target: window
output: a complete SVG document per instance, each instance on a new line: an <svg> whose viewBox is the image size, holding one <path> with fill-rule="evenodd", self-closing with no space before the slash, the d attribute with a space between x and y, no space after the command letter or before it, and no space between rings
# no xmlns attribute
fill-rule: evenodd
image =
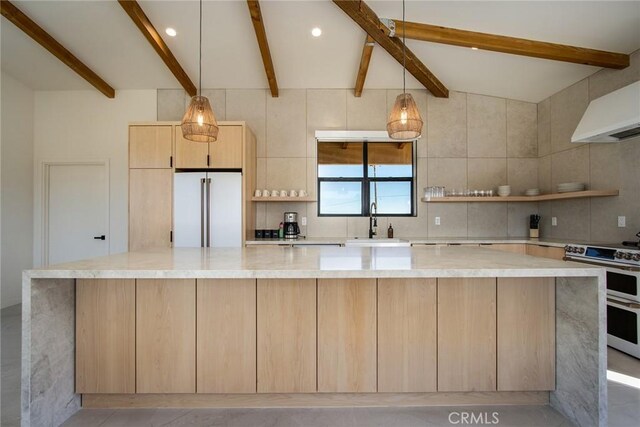
<svg viewBox="0 0 640 427"><path fill-rule="evenodd" d="M318 216L369 216L372 202L376 202L375 214L387 216L415 216L415 188L414 143L382 142L318 142Z"/></svg>

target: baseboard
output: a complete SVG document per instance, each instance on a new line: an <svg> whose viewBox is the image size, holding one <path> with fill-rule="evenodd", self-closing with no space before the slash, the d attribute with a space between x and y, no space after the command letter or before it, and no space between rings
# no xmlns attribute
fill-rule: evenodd
<svg viewBox="0 0 640 427"><path fill-rule="evenodd" d="M430 406L487 405L545 405L549 403L549 391L539 392L459 392L429 393L320 393L298 394L86 394L82 395L82 407L87 408L258 408L334 407L397 407Z"/></svg>

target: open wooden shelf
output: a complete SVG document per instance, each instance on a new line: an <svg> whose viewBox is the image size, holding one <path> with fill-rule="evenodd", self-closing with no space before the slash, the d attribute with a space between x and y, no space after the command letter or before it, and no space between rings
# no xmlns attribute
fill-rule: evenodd
<svg viewBox="0 0 640 427"><path fill-rule="evenodd" d="M536 196L510 196L502 197L498 196L488 197L470 197L466 196L456 197L438 197L429 199L421 198L421 202L434 203L474 202L532 202L583 198L598 197L618 196L619 190L588 190L585 191L561 193L543 194Z"/></svg>
<svg viewBox="0 0 640 427"><path fill-rule="evenodd" d="M314 198L308 196L304 197L257 197L253 196L251 200L255 202L314 202L318 201Z"/></svg>

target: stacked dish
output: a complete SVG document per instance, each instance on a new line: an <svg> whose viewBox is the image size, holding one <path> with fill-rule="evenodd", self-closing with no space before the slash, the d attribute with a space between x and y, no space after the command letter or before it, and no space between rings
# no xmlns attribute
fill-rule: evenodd
<svg viewBox="0 0 640 427"><path fill-rule="evenodd" d="M510 185L503 185L498 187L498 192L497 192L499 196L504 197L509 196L511 193L511 189Z"/></svg>
<svg viewBox="0 0 640 427"><path fill-rule="evenodd" d="M580 191L584 191L585 189L585 184L583 183L578 183L572 182L574 183L560 183L557 187L558 193L575 192Z"/></svg>
<svg viewBox="0 0 640 427"><path fill-rule="evenodd" d="M528 189L525 191L525 195L528 196L536 196L540 195L540 191L538 188L534 188L532 189Z"/></svg>

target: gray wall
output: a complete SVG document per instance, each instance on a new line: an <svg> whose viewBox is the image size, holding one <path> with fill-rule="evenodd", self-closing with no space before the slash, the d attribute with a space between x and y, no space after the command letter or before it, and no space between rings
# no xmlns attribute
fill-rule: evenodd
<svg viewBox="0 0 640 427"><path fill-rule="evenodd" d="M417 181L419 192L428 185L439 185L451 188L491 189L506 183L511 184L516 194L538 185L537 104L452 91L448 99L438 99L427 94L426 90L411 90L427 123L418 144ZM388 115L399 90L365 90L361 98L354 98L352 89L322 90L280 90L280 98L272 98L266 90L220 90L203 90L210 98L218 120L245 120L256 134L258 142L258 188L277 189L305 188L314 196L316 189L316 145L313 132L320 129L385 130ZM398 236L426 237L431 236L524 236L528 234L527 216L538 211L538 203L490 203L430 204L418 202L416 218L382 218L378 224L383 229L391 221ZM257 228L277 228L284 211L293 210L308 218L308 226L302 232L315 237L365 236L368 225L367 218L317 218L317 203L260 203L258 207ZM188 99L182 90L158 90L158 120L180 120ZM434 225L436 215L441 218L441 226Z"/></svg>
<svg viewBox="0 0 640 427"><path fill-rule="evenodd" d="M620 189L620 197L613 197L546 202L539 204L542 217L542 235L548 237L599 242L619 242L623 240L633 240L636 232L640 231L640 138L612 144L571 144L570 138L590 101L636 81L640 80L640 51L636 51L631 58L631 66L623 70L603 70L557 93L538 104L538 119L539 185L542 191L554 191L558 183L575 181L587 183L590 189ZM626 228L617 227L617 216L626 216ZM557 226L551 226L551 219L557 217Z"/></svg>
<svg viewBox="0 0 640 427"><path fill-rule="evenodd" d="M0 212L2 233L1 238L1 304L3 308L21 302L21 280L22 270L31 268L33 264L33 180L34 142L33 131L34 109L34 92L3 72L1 78L1 148L0 152L1 166Z"/></svg>

